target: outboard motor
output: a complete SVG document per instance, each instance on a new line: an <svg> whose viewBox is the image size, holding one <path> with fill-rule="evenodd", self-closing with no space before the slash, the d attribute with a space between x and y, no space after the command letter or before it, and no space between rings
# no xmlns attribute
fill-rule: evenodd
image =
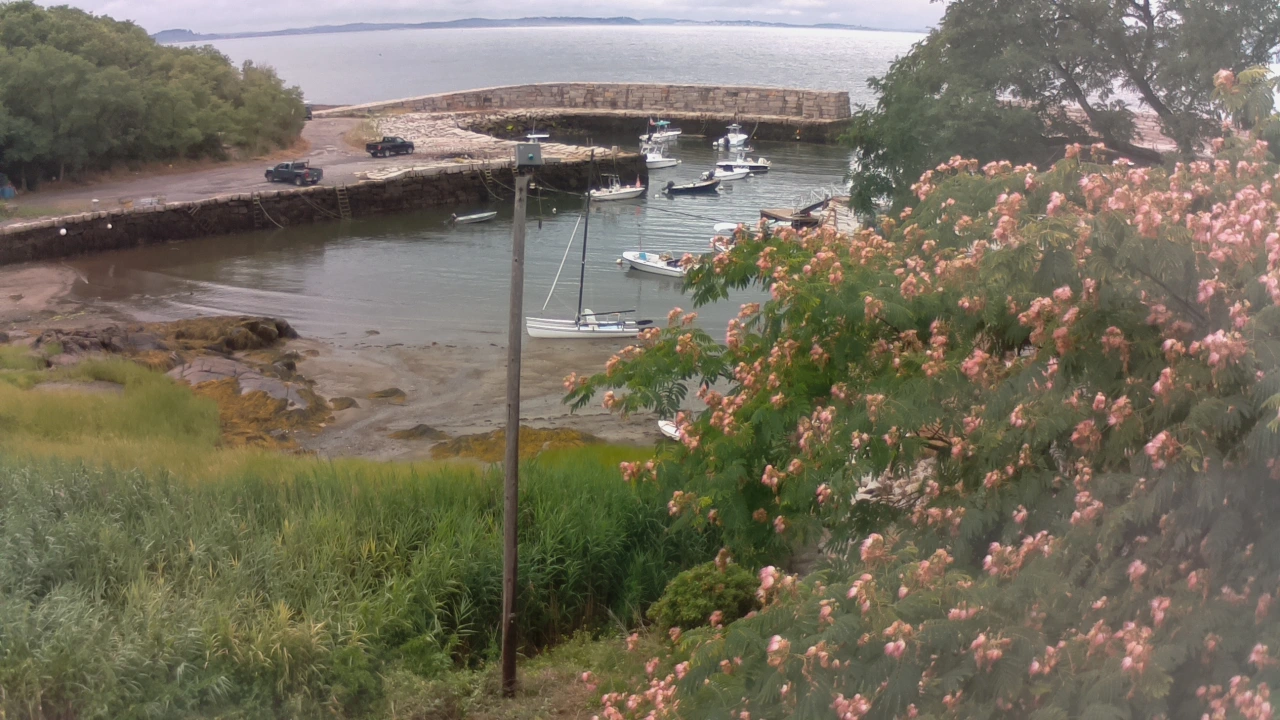
<svg viewBox="0 0 1280 720"><path fill-rule="evenodd" d="M670 180L669 180L666 186L667 191L670 191L675 185L674 181Z"/></svg>

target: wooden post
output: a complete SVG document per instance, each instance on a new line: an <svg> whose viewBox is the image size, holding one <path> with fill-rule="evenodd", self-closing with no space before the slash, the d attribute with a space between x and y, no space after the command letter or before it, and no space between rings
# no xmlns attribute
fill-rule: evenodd
<svg viewBox="0 0 1280 720"><path fill-rule="evenodd" d="M516 176L512 244L512 261L509 312L509 336L507 366L507 410L504 500L504 557L502 611L502 693L504 697L514 697L516 691L517 639L516 607L518 564L518 511L521 357L523 314L524 254L526 227L527 193L530 177L522 172Z"/></svg>

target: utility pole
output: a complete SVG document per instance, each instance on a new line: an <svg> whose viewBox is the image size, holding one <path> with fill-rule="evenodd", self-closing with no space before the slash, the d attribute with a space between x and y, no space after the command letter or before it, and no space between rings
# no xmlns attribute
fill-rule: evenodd
<svg viewBox="0 0 1280 720"><path fill-rule="evenodd" d="M515 187L509 315L509 336L507 366L507 410L504 497L504 547L501 666L502 670L502 695L509 698L515 696L517 663L517 614L519 459L521 364L524 269L527 199L530 176L528 172L535 164L533 155L537 155L537 164L541 164L540 151L532 153L525 144L517 148Z"/></svg>

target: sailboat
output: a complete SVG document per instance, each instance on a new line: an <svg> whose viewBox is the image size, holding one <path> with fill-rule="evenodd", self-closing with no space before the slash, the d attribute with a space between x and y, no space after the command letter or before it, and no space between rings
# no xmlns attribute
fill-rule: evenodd
<svg viewBox="0 0 1280 720"><path fill-rule="evenodd" d="M630 310L598 313L583 307L591 197L589 192L587 195L582 247L577 313L575 319L558 319L525 317L526 330L530 337L549 339L583 339L635 337L646 327L654 323L650 320L634 320L627 317L636 311ZM565 253L566 260L576 232L576 225ZM550 291L553 295L559 277L559 271ZM563 258L560 270L563 270L565 260ZM547 303L551 302L549 293Z"/></svg>

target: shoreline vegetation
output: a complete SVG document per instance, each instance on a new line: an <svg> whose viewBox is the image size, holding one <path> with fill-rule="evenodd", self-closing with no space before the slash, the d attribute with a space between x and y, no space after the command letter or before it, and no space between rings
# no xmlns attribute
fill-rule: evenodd
<svg viewBox="0 0 1280 720"><path fill-rule="evenodd" d="M273 69L248 62L238 67L212 47L182 48L159 45L136 25L66 7L45 8L25 0L0 4L0 161L0 184L27 190L50 178L60 179L148 162L222 158L238 152L256 154L290 146L299 139L305 113L300 89L285 86ZM44 101L33 103L31 95L38 92Z"/></svg>

